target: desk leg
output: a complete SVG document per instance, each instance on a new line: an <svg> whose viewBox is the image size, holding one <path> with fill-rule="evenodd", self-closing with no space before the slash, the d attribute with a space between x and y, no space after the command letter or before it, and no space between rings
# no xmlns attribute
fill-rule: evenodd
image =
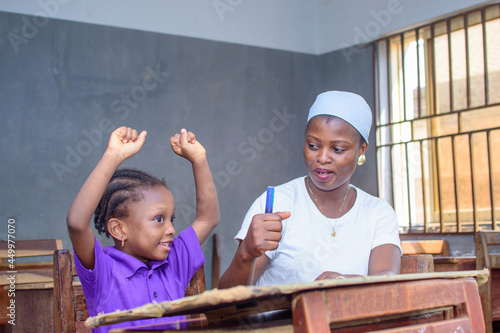
<svg viewBox="0 0 500 333"><path fill-rule="evenodd" d="M294 296L292 302L292 313L294 329L294 333L330 333L328 312L326 311L327 307L325 304L326 301L324 297L323 292L319 291L303 293Z"/></svg>

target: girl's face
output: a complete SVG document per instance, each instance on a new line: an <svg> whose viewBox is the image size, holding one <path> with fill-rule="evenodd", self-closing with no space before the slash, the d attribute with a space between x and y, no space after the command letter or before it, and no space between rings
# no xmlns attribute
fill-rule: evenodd
<svg viewBox="0 0 500 333"><path fill-rule="evenodd" d="M173 241L175 232L173 225L175 209L174 199L170 191L166 188L162 186L157 186L153 188L141 190L142 199L136 202L130 203L128 209L128 217L122 219L125 223L126 233L127 237L123 251L147 264L151 260L165 260L170 250L170 246Z"/></svg>
<svg viewBox="0 0 500 333"><path fill-rule="evenodd" d="M329 191L337 188L349 181L356 167L358 156L365 152L368 147L366 143L361 144L361 135L348 122L336 117L329 117L315 116L309 122L306 131L306 136L303 151L304 159L307 172L311 180L317 188L325 191Z"/></svg>

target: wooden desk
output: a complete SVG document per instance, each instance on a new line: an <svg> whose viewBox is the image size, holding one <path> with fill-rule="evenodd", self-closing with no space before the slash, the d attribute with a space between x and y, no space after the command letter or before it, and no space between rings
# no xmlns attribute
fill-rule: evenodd
<svg viewBox="0 0 500 333"><path fill-rule="evenodd" d="M33 333L42 332L53 332L54 320L54 310L53 282L42 283L19 285L16 291L16 325L15 332Z"/></svg>
<svg viewBox="0 0 500 333"><path fill-rule="evenodd" d="M437 272L457 271L461 271L476 270L476 256L470 257L434 257L434 271Z"/></svg>
<svg viewBox="0 0 500 333"><path fill-rule="evenodd" d="M460 328L465 332L484 332L484 323L476 280L483 284L487 278L487 270L481 271L427 273L364 277L341 280L327 280L307 283L262 287L237 287L225 290L210 290L202 294L173 301L147 305L131 310L99 315L88 319L87 323L94 326L155 317L194 313L204 313L207 321L200 319L195 322L203 332L236 331L278 332L282 331L307 332L354 332L394 328L394 332L408 332L412 329L441 331L445 329L455 331ZM187 332L192 331L187 322L177 322L176 326ZM116 333L139 332L137 328L110 330ZM147 328L159 332L168 332L172 328L156 327ZM285 317L277 320L275 313L285 313ZM266 314L270 314L270 321L262 320ZM260 315L260 320L254 319Z"/></svg>
<svg viewBox="0 0 500 333"><path fill-rule="evenodd" d="M39 313L37 307L25 307L34 302L37 302L39 306L43 307L45 303L38 303L39 293L46 295L41 297L45 300L52 302L52 292L42 291L38 288L31 292L29 287L37 284L33 284L34 280L42 285L53 282L53 275L52 268L41 268L36 268L24 271L20 270L13 274L9 273L11 271L0 271L0 319L9 326L8 321L13 319L9 316L11 311L7 308L10 304L12 298L15 302L13 312L14 310L16 329L17 329L23 320L29 322L34 319L33 315ZM36 332L36 326L32 326L29 330L19 330L19 332ZM10 292L14 292L15 297L9 297ZM11 281L16 283L13 288L11 285ZM12 275L15 279L8 280ZM31 313L30 309L35 311Z"/></svg>
<svg viewBox="0 0 500 333"><path fill-rule="evenodd" d="M434 257L434 268L436 272L454 271L458 271L471 270L476 269L476 257ZM490 277L491 285L491 316L494 320L498 320L500 317L500 269L492 269ZM485 298L484 294L482 297Z"/></svg>

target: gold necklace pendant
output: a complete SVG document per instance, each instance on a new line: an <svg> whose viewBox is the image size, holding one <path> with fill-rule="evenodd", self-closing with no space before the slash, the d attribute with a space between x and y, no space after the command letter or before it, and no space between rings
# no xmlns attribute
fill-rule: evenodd
<svg viewBox="0 0 500 333"><path fill-rule="evenodd" d="M311 194L311 196L315 202L318 209L323 216L327 217L323 212L317 200L312 191L310 184L311 181L309 177L308 178L308 187L309 191ZM344 199L340 208L337 216L337 220L340 216L342 211L342 209L346 201L349 191L350 185L348 185L348 188L346 193L344 197ZM331 236L334 237L336 236L335 228L336 220L335 223L332 227L332 229Z"/></svg>

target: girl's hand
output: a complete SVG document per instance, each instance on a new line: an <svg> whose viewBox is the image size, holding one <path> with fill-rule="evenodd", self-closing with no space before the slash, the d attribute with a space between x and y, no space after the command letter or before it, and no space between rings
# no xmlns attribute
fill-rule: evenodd
<svg viewBox="0 0 500 333"><path fill-rule="evenodd" d="M178 155L183 157L187 159L192 163L202 159L206 158L206 151L204 147L196 140L194 133L186 131L186 129L182 129L181 132L176 134L170 138L170 144L174 152Z"/></svg>
<svg viewBox="0 0 500 333"><path fill-rule="evenodd" d="M145 141L147 133L146 131L142 131L139 136L136 130L128 127L123 126L117 129L111 134L107 149L119 155L124 160L136 154L142 147Z"/></svg>

